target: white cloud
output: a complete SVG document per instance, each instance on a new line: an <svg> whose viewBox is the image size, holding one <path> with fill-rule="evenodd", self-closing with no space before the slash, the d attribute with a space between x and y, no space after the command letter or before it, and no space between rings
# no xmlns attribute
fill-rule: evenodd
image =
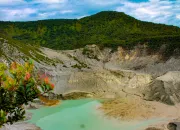
<svg viewBox="0 0 180 130"><path fill-rule="evenodd" d="M160 23L171 24L180 26L180 0L149 0L146 2L131 2L134 0L31 0L28 2L24 0L0 0L0 20L12 20L16 21L29 20L60 18L79 18L96 13L100 11L107 10L114 10L118 11L123 12L136 18L144 21L148 21ZM30 15L33 14L35 15Z"/></svg>
<svg viewBox="0 0 180 130"><path fill-rule="evenodd" d="M120 3L120 0L88 0L89 3L98 5L103 6L116 4Z"/></svg>
<svg viewBox="0 0 180 130"><path fill-rule="evenodd" d="M122 6L119 7L115 10L122 12L124 12L136 18L141 20L154 22L163 23L168 23L168 22L173 16L179 12L180 12L180 8L178 8L178 7L174 2L166 0L162 1L163 0L151 0L147 2L136 3L134 2L130 2L126 0L126 1L121 2Z"/></svg>
<svg viewBox="0 0 180 130"><path fill-rule="evenodd" d="M35 3L45 3L52 4L63 3L67 2L67 0L34 0Z"/></svg>
<svg viewBox="0 0 180 130"><path fill-rule="evenodd" d="M24 8L26 9L21 10L23 9L4 9L0 11L1 13L6 14L4 16L4 20L15 20L24 19L28 17L29 15L37 12L37 10L29 8Z"/></svg>
<svg viewBox="0 0 180 130"><path fill-rule="evenodd" d="M75 12L72 10L64 10L60 11L61 14L65 14Z"/></svg>
<svg viewBox="0 0 180 130"><path fill-rule="evenodd" d="M39 13L38 15L38 19L44 19L49 17L52 16L56 15L57 12L48 12L46 13Z"/></svg>
<svg viewBox="0 0 180 130"><path fill-rule="evenodd" d="M0 0L0 5L13 5L22 4L26 2L23 0Z"/></svg>
<svg viewBox="0 0 180 130"><path fill-rule="evenodd" d="M175 16L177 17L175 18L180 19L180 14Z"/></svg>

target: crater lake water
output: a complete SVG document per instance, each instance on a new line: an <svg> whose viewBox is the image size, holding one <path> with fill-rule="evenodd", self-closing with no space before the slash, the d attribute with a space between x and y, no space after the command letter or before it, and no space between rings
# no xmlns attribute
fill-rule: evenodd
<svg viewBox="0 0 180 130"><path fill-rule="evenodd" d="M125 122L117 120L118 119L109 118L103 115L103 113L99 110L98 109L101 104L101 102L97 100L89 99L83 99L79 100L72 100L62 101L59 105L50 107L43 107L39 109L34 110L30 110L31 113L33 113L32 119L29 122L38 126L43 130L140 130L147 127L148 126L162 121L162 119L156 119L139 122Z"/></svg>

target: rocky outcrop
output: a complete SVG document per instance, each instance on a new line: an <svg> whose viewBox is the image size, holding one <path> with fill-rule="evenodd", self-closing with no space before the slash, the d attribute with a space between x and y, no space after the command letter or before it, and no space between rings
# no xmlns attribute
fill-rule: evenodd
<svg viewBox="0 0 180 130"><path fill-rule="evenodd" d="M160 128L151 127L148 128L144 130L164 130Z"/></svg>
<svg viewBox="0 0 180 130"><path fill-rule="evenodd" d="M152 100L160 101L169 104L175 104L180 102L180 72L178 71L171 71L173 72L169 72L164 75L157 78L151 83L145 91L144 96L145 94L145 99Z"/></svg>
<svg viewBox="0 0 180 130"><path fill-rule="evenodd" d="M101 71L83 72L76 72L71 75L68 81L68 82L67 86L65 90L66 92L74 90L84 91L92 93L96 96L99 97L111 98L119 96L125 97L128 93L134 94L138 94L143 87L147 85L152 81L152 77L149 75L138 73L131 71L122 70L116 71L112 71L105 70ZM127 90L127 94L126 92Z"/></svg>
<svg viewBox="0 0 180 130"><path fill-rule="evenodd" d="M95 45L87 46L83 48L75 50L60 51L56 51L49 49L43 47L41 51L51 59L57 59L62 61L61 64L56 64L55 67L49 66L40 66L41 70L47 70L47 74L49 74L52 78L53 82L55 82L56 87L54 92L57 94L61 94L66 93L72 91L84 91L92 93L96 96L100 97L113 98L119 96L135 95L138 96L143 97L147 100L154 100L161 101L168 104L173 104L179 100L177 94L173 92L177 90L170 87L171 85L170 81L165 82L159 78L156 79L157 76L160 76L169 71L174 70L179 70L180 62L179 58L172 58L166 61L161 61L161 55L155 54L149 54L145 46L138 46L134 49L130 50L124 50L123 48L119 47L118 51L112 53L110 49L106 48L106 49L101 50ZM177 81L174 87L178 85Z"/></svg>
<svg viewBox="0 0 180 130"><path fill-rule="evenodd" d="M42 130L40 128L34 125L24 122L18 122L20 123L15 123L12 125L6 125L2 128L0 129L3 130Z"/></svg>
<svg viewBox="0 0 180 130"><path fill-rule="evenodd" d="M94 97L92 93L85 92L81 91L71 91L73 92L65 93L62 95L63 100L69 100L76 99L89 98L93 98Z"/></svg>
<svg viewBox="0 0 180 130"><path fill-rule="evenodd" d="M25 117L26 118L22 121L17 122L11 125L12 124L6 124L1 128L0 129L1 130L42 130L40 128L33 124L31 124L27 122L26 121L31 119L32 115L32 113L26 112ZM26 106L26 110L27 109L35 109L33 108L27 108L29 106ZM38 104L40 103L36 103L36 107Z"/></svg>
<svg viewBox="0 0 180 130"><path fill-rule="evenodd" d="M18 48L8 43L8 40L1 38L0 43L0 52L1 50L0 55L0 61L5 63L7 64L11 61L15 59L16 59L17 62L21 62L27 58L22 52L17 49Z"/></svg>
<svg viewBox="0 0 180 130"><path fill-rule="evenodd" d="M168 129L171 130L177 130L177 124L173 123L169 123L167 126Z"/></svg>
<svg viewBox="0 0 180 130"><path fill-rule="evenodd" d="M145 130L180 130L180 122L179 122L175 120L170 122L168 121L163 123L157 124L153 127L146 128Z"/></svg>

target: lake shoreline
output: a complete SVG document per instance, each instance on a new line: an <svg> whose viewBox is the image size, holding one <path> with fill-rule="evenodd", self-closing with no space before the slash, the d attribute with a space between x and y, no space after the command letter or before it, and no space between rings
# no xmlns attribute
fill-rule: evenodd
<svg viewBox="0 0 180 130"><path fill-rule="evenodd" d="M150 127L155 127L161 129L166 127L169 122L174 121L172 120L178 118L176 114L172 115L171 114L173 113L165 114L162 112L163 113L158 113L160 109L160 108L158 110L153 116L151 116L144 118L140 118L142 119L135 118L131 120L127 119L122 120L122 119L108 115L106 115L104 111L101 109L106 101L104 102L101 101L101 103L96 104L97 106L95 107L97 114L98 112L99 117L103 117L103 121L105 118L111 122L111 120L115 120L113 121L117 122L117 126L118 124L122 124L122 122L131 124L135 123L140 124L142 125L143 123L141 122L145 122L147 124L141 129L137 129L138 130L144 130ZM71 104L69 107L66 103L70 101L73 105L74 103L77 104L79 100L80 101L85 101L83 104L76 105L74 109L75 109L82 106L82 107L88 105L89 102L90 104L92 100L92 103L94 99L82 99L78 100L69 100L63 101L61 105L59 105L59 109L60 107L64 107L64 103L63 105L64 101L67 108L68 107L67 109L71 109ZM156 104L158 108L159 106L163 107L167 105L155 102L151 102L150 101L151 105L155 105ZM86 108L84 109L88 109L92 111L93 111L94 107L93 109ZM44 120L49 120L46 116ZM169 110L171 110L173 111L172 107L171 106ZM82 108L81 112L83 112L85 110ZM53 106L54 110L56 107L57 106ZM86 102L86 100L90 100L87 103ZM53 116L55 115L51 113L50 115L54 115ZM160 115L164 115L165 116L160 116ZM71 117L70 117L71 119L74 115ZM56 120L60 120L62 119L58 119ZM131 130L135 130L135 129L131 129ZM65 110L62 111L66 111L66 108ZM154 115L157 114L156 116ZM86 118L88 117L83 117ZM112 107L114 107L113 105ZM71 125L73 125L72 123ZM47 130L49 130L48 128ZM57 107L58 109L58 106ZM60 111L61 113L61 110Z"/></svg>
<svg viewBox="0 0 180 130"><path fill-rule="evenodd" d="M179 107L166 105L158 102L153 101L143 101L139 99L138 100L136 99L135 101L139 106L138 101L139 100L142 104L145 102L147 106L151 109L157 109L155 110L154 110L154 114L150 113L153 115L147 114L146 117L140 118L134 114L134 118L120 118L120 114L119 116L116 109L116 113L112 113L107 114L107 111L111 110L112 108L116 108L120 99L106 99L102 101L102 99L98 100L94 99L80 99L78 100L65 100L61 102L63 103L56 106L50 106L52 107L47 106L43 106L40 102L36 102L32 104L27 107L27 117L26 121L13 124L12 126L8 125L5 126L6 129L1 128L3 129L1 130L27 130L27 129L20 129L26 127L29 130L41 130L40 126L35 123L27 121L27 120L32 119L34 115L32 111L39 111L45 107L46 108L55 108L59 106L59 108L64 106L64 101L66 103L70 101L73 105L73 108L76 103L75 109L82 106L92 102L93 101L97 101L99 102L95 105L96 113L97 111L99 117L103 117L103 119L111 120L114 120L118 124L122 124L122 122L127 123L133 124L134 123L141 124L141 122L147 122L146 126L141 129L136 129L137 130L152 130L147 128L155 128L159 130L168 130L167 126L169 122L175 122L180 121L178 118L180 115L179 113L171 112L179 109L177 108ZM67 109L71 109L71 104L65 104L67 108ZM78 104L78 101L84 100L84 102ZM89 109L88 107L88 109L93 111L94 108ZM167 111L166 114L162 111ZM143 113L142 109L139 110ZM106 109L103 109L105 105ZM56 110L57 112L62 110ZM145 115L141 114L139 115L143 116ZM132 107L134 106L131 103ZM116 116L112 115L116 114ZM134 130L134 129L130 129L130 130ZM52 113L48 114L51 115ZM149 113L146 111L145 111L145 112ZM138 111L133 111L136 112ZM151 129L154 130L156 129Z"/></svg>

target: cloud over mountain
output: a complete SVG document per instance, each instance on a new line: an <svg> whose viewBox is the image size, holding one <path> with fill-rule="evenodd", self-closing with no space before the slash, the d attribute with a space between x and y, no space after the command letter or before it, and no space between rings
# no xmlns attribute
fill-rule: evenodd
<svg viewBox="0 0 180 130"><path fill-rule="evenodd" d="M9 21L7 20L14 21L23 21L36 20L45 19L68 18L80 18L84 16L90 15L104 10L113 10L123 12L141 20L154 22L159 23L163 23L173 25L180 26L180 1L178 0L110 0L112 1L106 0L0 0L0 20Z"/></svg>

